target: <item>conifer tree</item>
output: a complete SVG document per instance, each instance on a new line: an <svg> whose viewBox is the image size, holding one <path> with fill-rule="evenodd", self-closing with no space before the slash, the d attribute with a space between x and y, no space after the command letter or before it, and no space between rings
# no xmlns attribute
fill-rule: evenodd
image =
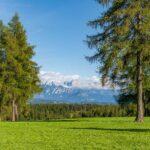
<svg viewBox="0 0 150 150"><path fill-rule="evenodd" d="M149 12L150 6L150 0L113 0L108 8L106 12L105 12L97 19L88 23L95 28L99 28L103 29L97 34L92 36L88 36L88 44L90 48L96 47L96 51L97 50L93 56L87 58L90 62L97 61L100 63L99 71L102 75L102 82L105 83L107 82L107 79L111 80L113 84L122 84L122 82L129 82L127 83L135 82L137 99L137 114L136 121L142 122L144 117L143 100L143 95L144 85L149 78L150 74L150 10ZM99 0L97 1L101 3L103 1ZM107 3L109 1L104 1Z"/></svg>
<svg viewBox="0 0 150 150"><path fill-rule="evenodd" d="M9 23L7 27L3 30L3 34L0 42L1 48L2 53L0 58L4 58L0 60L4 62L0 64L1 74L1 90L0 88L1 98L2 102L5 103L12 105L12 121L13 121L17 120L20 112L25 110L24 109L27 105L28 101L32 98L35 93L39 93L41 90L40 85L40 81L38 76L39 72L39 68L37 64L32 60L32 58L34 54L34 47L27 43L27 36L25 31L21 23L17 14L16 14ZM0 28L1 29L2 24Z"/></svg>
<svg viewBox="0 0 150 150"><path fill-rule="evenodd" d="M35 93L37 93L41 92L39 76L38 78L39 70L39 68L37 64L32 59L35 53L34 52L34 46L32 46L28 43L27 38L26 32L21 23L17 14L16 14L9 23L8 25L9 25L10 32L13 34L17 44L18 48L18 54L16 59L20 66L21 67L20 72L17 77L18 87L21 91L21 92L17 99L17 102L16 102L20 109L20 112L27 104L28 100L32 98L33 97Z"/></svg>
<svg viewBox="0 0 150 150"><path fill-rule="evenodd" d="M17 61L16 58L18 54L18 49L16 41L13 34L9 31L8 27L4 27L2 33L1 40L0 45L1 43L1 63L0 67L1 71L1 87L0 91L1 95L1 104L6 104L7 102L7 105L11 103L12 107L12 119L14 122L15 118L15 106L16 97L20 94L20 90L17 85L18 85L16 78L21 67Z"/></svg>

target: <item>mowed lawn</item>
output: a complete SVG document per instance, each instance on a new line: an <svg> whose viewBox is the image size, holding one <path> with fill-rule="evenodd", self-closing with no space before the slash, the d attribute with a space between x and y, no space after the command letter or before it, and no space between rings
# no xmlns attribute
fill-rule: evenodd
<svg viewBox="0 0 150 150"><path fill-rule="evenodd" d="M150 118L145 118L145 122L143 124L133 123L134 118L84 118L82 119L61 120L57 120L46 122L18 122L14 123L10 122L0 122L0 150L59 150L100 150L107 149L111 150L116 149L125 150L129 149L136 150L136 149L143 150L150 149Z"/></svg>

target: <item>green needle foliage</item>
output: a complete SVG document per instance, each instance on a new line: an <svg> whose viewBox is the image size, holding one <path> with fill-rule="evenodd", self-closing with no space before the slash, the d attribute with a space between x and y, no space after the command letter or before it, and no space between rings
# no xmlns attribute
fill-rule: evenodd
<svg viewBox="0 0 150 150"><path fill-rule="evenodd" d="M37 64L32 60L32 58L34 54L34 47L27 43L27 36L25 31L21 23L17 14L16 14L8 24L8 26L4 26L1 22L0 29L0 36L1 34L0 43L1 47L0 48L1 54L0 58L1 62L0 67L1 77L0 75L1 87L0 91L1 95L1 106L5 105L10 106L11 104L12 110L12 121L14 121L19 117L19 113L20 113L25 110L29 99L31 99L35 93L39 93L41 90L40 86L39 88L40 81L38 76L39 70L39 68Z"/></svg>
<svg viewBox="0 0 150 150"><path fill-rule="evenodd" d="M96 48L96 53L92 56L86 58L91 62L99 61L99 71L102 75L102 83L105 84L108 80L112 80L112 85L121 85L122 88L129 87L134 88L137 96L137 115L136 119L138 122L142 122L144 113L143 106L143 100L144 90L150 88L150 28L150 0L114 0L109 2L105 1L106 3L110 3L110 5L107 10L107 11L102 14L98 19L89 22L89 25L97 29L101 28L100 32L92 36L88 36L88 44L90 48ZM100 3L103 1L99 1Z"/></svg>

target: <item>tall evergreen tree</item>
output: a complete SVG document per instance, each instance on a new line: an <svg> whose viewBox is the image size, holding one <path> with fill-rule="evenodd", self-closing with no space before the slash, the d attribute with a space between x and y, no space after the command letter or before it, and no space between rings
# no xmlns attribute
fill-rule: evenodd
<svg viewBox="0 0 150 150"><path fill-rule="evenodd" d="M17 85L18 84L16 78L21 67L17 61L16 58L18 54L18 47L15 39L13 34L9 31L8 27L4 27L2 32L1 39L1 59L2 57L1 62L0 68L1 70L1 87L0 91L1 95L1 104L6 104L7 102L7 105L11 103L12 105L12 120L14 120L15 108L15 103L17 95L21 94L20 93L20 90Z"/></svg>
<svg viewBox="0 0 150 150"><path fill-rule="evenodd" d="M38 76L39 72L39 68L37 64L32 60L32 58L34 54L34 47L27 43L27 36L25 31L21 23L17 14L16 14L9 23L8 25L3 32L3 35L0 43L2 52L2 56L5 56L2 64L0 65L1 73L2 84L0 94L1 92L1 98L2 102L13 105L12 106L12 121L15 121L18 117L20 112L25 110L24 109L27 105L28 101L32 98L34 94L40 92L41 90L40 85L40 81Z"/></svg>
<svg viewBox="0 0 150 150"><path fill-rule="evenodd" d="M39 68L37 64L32 59L35 53L34 52L34 46L32 46L29 44L28 44L26 32L21 23L17 14L16 14L9 23L9 27L10 31L14 36L17 43L18 48L18 52L17 61L19 63L21 67L20 74L17 78L18 86L20 90L21 88L21 96L20 94L17 100L17 103L20 108L20 111L23 110L21 109L27 105L27 101L32 98L35 93L37 93L41 92L39 76L38 78L39 70Z"/></svg>
<svg viewBox="0 0 150 150"><path fill-rule="evenodd" d="M149 78L150 74L150 14L149 10L150 6L150 0L113 0L105 13L102 14L101 17L93 21L89 22L89 26L90 25L95 28L99 28L99 27L103 30L97 34L93 36L88 36L88 44L90 48L96 47L96 51L97 50L93 56L87 58L90 62L96 61L100 62L99 72L102 74L102 81L103 83L107 82L107 79L111 80L113 84L121 84L125 82L131 83L132 81L135 82L137 99L137 114L136 121L142 122L144 117L143 100L143 95L144 85ZM103 1L99 0L97 1L101 3ZM150 85L147 85L148 89ZM109 1L104 1L107 3Z"/></svg>

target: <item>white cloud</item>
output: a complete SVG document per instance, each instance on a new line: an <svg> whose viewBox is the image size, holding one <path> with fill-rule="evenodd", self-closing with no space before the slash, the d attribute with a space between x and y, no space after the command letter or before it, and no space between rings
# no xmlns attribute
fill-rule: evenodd
<svg viewBox="0 0 150 150"><path fill-rule="evenodd" d="M100 81L99 77L95 76L87 77L82 77L76 74L74 75L65 75L58 72L45 71L41 71L40 74L40 78L42 82L43 83L47 83L51 84L53 82L57 85L64 85L65 82L70 82L72 83L72 87L85 88L104 88L102 89L110 88L109 86L103 87L102 86L100 83Z"/></svg>

